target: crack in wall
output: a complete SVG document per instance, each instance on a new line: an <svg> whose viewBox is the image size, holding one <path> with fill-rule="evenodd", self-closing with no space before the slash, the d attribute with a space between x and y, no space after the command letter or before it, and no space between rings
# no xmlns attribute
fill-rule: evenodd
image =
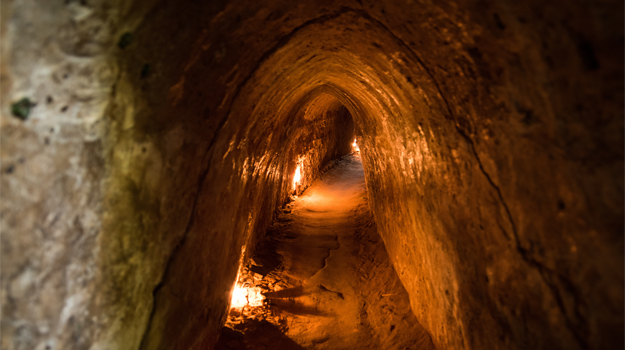
<svg viewBox="0 0 625 350"><path fill-rule="evenodd" d="M200 179L198 186L198 190L195 196L193 203L189 220L182 237L173 249L167 262L164 271L158 284L154 288L152 292L153 300L152 299L153 305L147 322L146 329L142 337L140 344L139 349L143 349L147 340L147 336L151 330L152 322L156 312L157 295L164 285L169 275L170 267L184 244L187 238L195 219L197 205L204 182L210 169L210 161L213 159L211 155L206 163L208 164L202 173ZM209 147L205 154L205 158L212 147Z"/></svg>
<svg viewBox="0 0 625 350"><path fill-rule="evenodd" d="M549 288L560 311L564 317L566 325L584 350L588 348L588 343L578 332L583 332L586 337L588 330L586 324L583 324L583 319L579 313L578 307L574 310L577 323L582 323L577 325L571 320L563 301L560 288L552 281L554 277L566 286L573 296L576 305L580 304L579 297L571 281L566 277L546 266L531 256L529 251L522 245L510 210L504 199L500 189L485 170L479 157L472 141L470 141L471 150L478 163L478 167L489 183L494 188L505 211L508 219L512 228L513 240L516 249L524 262L538 270L540 276L545 284ZM467 139L469 139L462 130L457 130ZM507 238L510 237L501 226L502 231Z"/></svg>

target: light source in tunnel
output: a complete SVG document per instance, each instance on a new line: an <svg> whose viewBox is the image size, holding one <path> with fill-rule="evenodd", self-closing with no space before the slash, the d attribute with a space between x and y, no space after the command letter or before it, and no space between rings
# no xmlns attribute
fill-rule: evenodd
<svg viewBox="0 0 625 350"><path fill-rule="evenodd" d="M295 172L293 180L293 189L296 189L301 179L301 171L300 169L301 165L298 165Z"/></svg>
<svg viewBox="0 0 625 350"><path fill-rule="evenodd" d="M261 293L261 289L250 285L250 282L253 281L253 276L249 276L249 271L245 267L243 263L246 248L245 244L241 249L241 254L239 260L239 270L238 270L235 284L232 293L230 305L230 309L242 309L247 306L256 307L263 305L264 296Z"/></svg>
<svg viewBox="0 0 625 350"><path fill-rule="evenodd" d="M246 287L241 285L237 282L232 294L231 304L231 308L243 308L247 306L256 307L262 306L265 298L261 293L260 288L256 287Z"/></svg>
<svg viewBox="0 0 625 350"><path fill-rule="evenodd" d="M359 152L360 150L359 151L359 146L357 145L357 141L355 138L353 144L352 142L352 147L354 152Z"/></svg>
<svg viewBox="0 0 625 350"><path fill-rule="evenodd" d="M248 294L246 289L236 285L232 293L231 306L231 308L241 308L248 304L247 298Z"/></svg>

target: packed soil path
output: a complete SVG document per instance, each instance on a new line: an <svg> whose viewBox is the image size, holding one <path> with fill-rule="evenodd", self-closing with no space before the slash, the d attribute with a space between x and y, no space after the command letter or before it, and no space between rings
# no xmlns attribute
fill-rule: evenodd
<svg viewBox="0 0 625 350"><path fill-rule="evenodd" d="M250 265L241 275L246 286L259 288L266 299L263 306L231 310L228 322L215 349L433 349L429 335L424 331L411 311L408 296L391 264L383 243L377 232L368 204L362 165L359 155L348 155L336 162L336 166L325 173L298 198L285 208L259 245Z"/></svg>

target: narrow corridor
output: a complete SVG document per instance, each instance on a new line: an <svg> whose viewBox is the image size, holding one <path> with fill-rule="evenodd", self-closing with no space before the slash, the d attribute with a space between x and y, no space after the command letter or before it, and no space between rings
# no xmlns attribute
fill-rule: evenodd
<svg viewBox="0 0 625 350"><path fill-rule="evenodd" d="M258 247L250 265L241 274L239 281L247 291L260 290L265 300L261 306L251 306L252 302L242 308L233 307L216 349L432 349L431 340L411 312L408 295L394 271L382 241L376 230L372 215L368 207L362 163L359 155L348 155L341 159L298 198L285 208Z"/></svg>

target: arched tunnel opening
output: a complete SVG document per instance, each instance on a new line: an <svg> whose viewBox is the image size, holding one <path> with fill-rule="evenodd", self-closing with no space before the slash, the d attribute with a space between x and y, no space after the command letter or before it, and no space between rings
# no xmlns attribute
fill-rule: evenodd
<svg viewBox="0 0 625 350"><path fill-rule="evenodd" d="M623 2L497 1L284 1L65 0L2 1L0 200L1 231L2 349L579 349L623 349Z"/></svg>

